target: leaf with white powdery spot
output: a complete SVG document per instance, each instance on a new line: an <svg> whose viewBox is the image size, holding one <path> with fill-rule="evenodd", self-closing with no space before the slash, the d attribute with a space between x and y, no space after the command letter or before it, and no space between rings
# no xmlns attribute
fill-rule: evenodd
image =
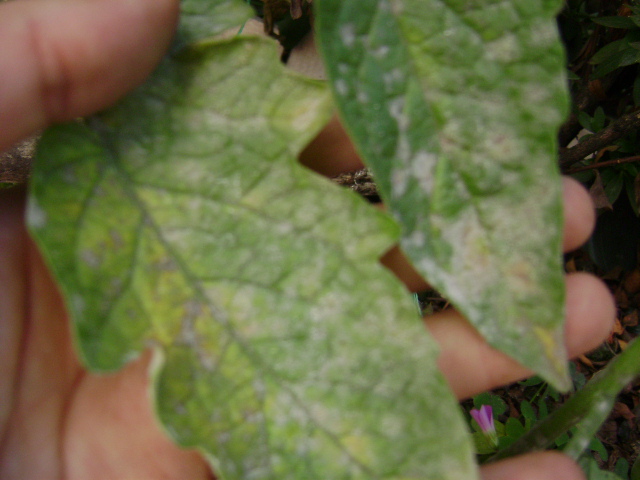
<svg viewBox="0 0 640 480"><path fill-rule="evenodd" d="M115 370L150 346L156 351L155 400L161 420L178 443L203 450L222 479L404 479L465 480L477 477L471 443L456 402L436 367L437 352L402 285L377 260L399 237L398 225L354 194L299 166L295 156L326 122L331 112L330 96L324 86L284 72L272 41L238 38L228 41L204 43L182 50L177 58L166 60L152 79L119 106L85 123L74 123L53 128L42 139L30 197L30 224L64 291L85 362L94 370Z"/></svg>
<svg viewBox="0 0 640 480"><path fill-rule="evenodd" d="M342 118L364 160L372 170L385 204L403 226L401 246L419 272L460 310L492 344L543 376L560 389L570 386L563 339L564 295L561 248L562 218L561 184L556 163L556 133L567 109L563 54L553 18L562 1L525 0L473 2L466 0L366 0L355 2L316 0L318 39Z"/></svg>

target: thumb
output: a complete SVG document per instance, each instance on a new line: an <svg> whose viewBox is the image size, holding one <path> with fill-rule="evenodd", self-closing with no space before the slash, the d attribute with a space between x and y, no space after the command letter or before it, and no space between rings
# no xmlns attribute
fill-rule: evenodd
<svg viewBox="0 0 640 480"><path fill-rule="evenodd" d="M20 0L0 4L0 71L3 79L0 88L0 152L20 139L53 122L64 121L91 113L112 103L129 90L141 83L159 61L174 34L179 8L179 0Z"/></svg>

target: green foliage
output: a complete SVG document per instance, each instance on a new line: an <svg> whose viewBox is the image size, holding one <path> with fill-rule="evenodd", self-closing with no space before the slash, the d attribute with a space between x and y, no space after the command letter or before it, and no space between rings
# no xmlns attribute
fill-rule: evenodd
<svg viewBox="0 0 640 480"><path fill-rule="evenodd" d="M498 452L491 460L496 460L532 450L544 449L553 444L563 447L563 452L575 459L579 458L590 445L599 427L608 415L619 392L635 378L640 377L640 342L636 340L629 344L625 351L610 362L608 366L596 375L580 390L558 409L533 426L528 432L507 448Z"/></svg>
<svg viewBox="0 0 640 480"><path fill-rule="evenodd" d="M640 457L638 457L634 463L631 469L630 476L630 480L640 480Z"/></svg>
<svg viewBox="0 0 640 480"><path fill-rule="evenodd" d="M601 470L595 460L591 458L586 458L580 461L580 465L585 473L587 480L624 480L624 478L612 472Z"/></svg>
<svg viewBox="0 0 640 480"><path fill-rule="evenodd" d="M629 84L616 85L616 96L620 95L619 104L615 105L613 98L609 98L589 110L580 110L575 113L580 124L588 133L579 137L579 141L583 142L591 139L613 125L620 115L634 109L628 104L632 102L636 108L640 103L640 78L637 65L640 61L640 7L636 1L620 9L621 16L599 16L583 13L583 17L592 25L600 25L593 32L583 33L582 41L592 44L603 44L589 59L589 65L593 65L593 71L586 71L583 82L597 89L600 81L607 81L604 77L614 80L623 76L631 78ZM635 213L639 216L637 179L640 171L636 164L628 162L630 156L635 157L638 150L638 140L635 128L621 138L617 137L598 154L586 158L578 163L576 178L591 187L599 207L611 208L623 193L627 196ZM613 130L624 131L625 126L616 126ZM595 174L598 164L604 165ZM614 162L619 159L623 161L618 165Z"/></svg>
<svg viewBox="0 0 640 480"><path fill-rule="evenodd" d="M638 202L639 192L636 180L640 172L640 166L636 163L622 163L617 165L613 161L610 166L597 170L589 170L576 174L577 179L591 186L592 193L595 197L600 199L597 205L600 208L611 208L624 192L627 197L636 215L640 216ZM598 105L592 116L585 112L578 112L578 119L582 127L589 132L580 137L580 141L586 141L603 130L611 123L612 119L607 115L602 107ZM635 133L612 143L610 147L612 160L625 158L637 154L637 136ZM595 166L601 161L597 156L578 163L582 166Z"/></svg>
<svg viewBox="0 0 640 480"><path fill-rule="evenodd" d="M613 16L594 18L593 21L597 24L612 28L625 30L626 34L623 38L611 42L601 48L592 57L590 62L596 66L592 74L592 78L600 78L619 68L635 64L640 63L640 6L631 6L632 15L628 17L620 16Z"/></svg>
<svg viewBox="0 0 640 480"><path fill-rule="evenodd" d="M616 462L613 472L624 480L627 480L629 477L629 462L624 458L619 458ZM606 459L606 456L601 458Z"/></svg>
<svg viewBox="0 0 640 480"><path fill-rule="evenodd" d="M484 392L473 397L474 408L479 409L483 405L488 405L492 407L493 415L497 417L503 414L507 411L508 407L504 400L498 396L490 392Z"/></svg>

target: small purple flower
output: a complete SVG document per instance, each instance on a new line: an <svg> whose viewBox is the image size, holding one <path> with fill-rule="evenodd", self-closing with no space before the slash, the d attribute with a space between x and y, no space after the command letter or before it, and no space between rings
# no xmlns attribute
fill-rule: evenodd
<svg viewBox="0 0 640 480"><path fill-rule="evenodd" d="M498 440L493 417L491 405L482 405L478 411L478 409L473 409L469 412L486 437L496 448L498 444Z"/></svg>
<svg viewBox="0 0 640 480"><path fill-rule="evenodd" d="M489 405L482 405L479 410L477 409L473 409L469 412L473 418L484 433L495 432L495 428L492 411L492 407Z"/></svg>

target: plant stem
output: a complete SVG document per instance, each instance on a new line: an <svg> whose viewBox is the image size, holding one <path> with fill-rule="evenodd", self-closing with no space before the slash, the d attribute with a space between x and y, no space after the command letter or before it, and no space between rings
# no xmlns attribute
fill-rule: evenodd
<svg viewBox="0 0 640 480"><path fill-rule="evenodd" d="M564 173L569 175L577 173L594 169L605 168L610 166L614 166L623 164L630 163L640 162L640 156L630 156L632 157L627 157L608 161L596 163L589 165L568 170Z"/></svg>
<svg viewBox="0 0 640 480"><path fill-rule="evenodd" d="M601 372L595 375L589 383L572 397L561 407L536 425L528 432L508 447L498 452L487 461L491 462L532 451L545 449L553 443L556 439L589 416L601 418L603 422L620 390L634 380L640 373L640 341L634 341ZM594 422L589 422L591 428ZM572 450L571 455L577 455Z"/></svg>
<svg viewBox="0 0 640 480"><path fill-rule="evenodd" d="M582 160L589 155L611 144L615 141L640 128L640 112L636 111L625 115L612 122L609 126L594 134L589 138L573 147L560 149L560 166L564 169Z"/></svg>

